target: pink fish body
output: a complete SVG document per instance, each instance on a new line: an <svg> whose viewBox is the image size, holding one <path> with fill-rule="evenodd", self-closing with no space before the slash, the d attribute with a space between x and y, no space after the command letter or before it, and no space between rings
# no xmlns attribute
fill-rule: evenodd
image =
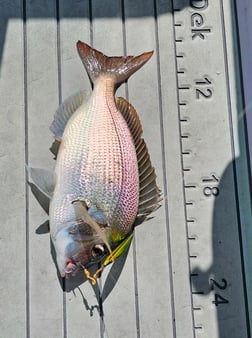
<svg viewBox="0 0 252 338"><path fill-rule="evenodd" d="M135 57L108 57L98 51L79 41L76 45L82 61L94 86L92 93L89 97L85 92L80 92L66 100L56 112L51 129L60 144L55 170L53 191L50 202L50 229L57 256L57 263L62 277L73 275L80 269L85 268L99 259L100 254L105 252L106 245L110 251L132 231L137 219L144 218L158 207L160 192L156 185L155 175L144 140L141 138L142 130L140 121L134 108L124 99L115 99L115 92L119 85L151 58L152 52L145 53ZM79 210L76 206L75 201L79 201Z"/></svg>
<svg viewBox="0 0 252 338"><path fill-rule="evenodd" d="M129 231L136 217L138 206L138 168L135 148L130 131L123 117L116 107L114 96L114 85L113 80L104 76L99 79L89 100L80 106L69 121L63 134L55 171L57 176L57 181L50 209L50 224L57 231L59 225L73 220L74 212L73 206L70 202L79 198L87 200L91 206L93 205L104 213L107 222L111 227L120 225L120 231L125 234Z"/></svg>

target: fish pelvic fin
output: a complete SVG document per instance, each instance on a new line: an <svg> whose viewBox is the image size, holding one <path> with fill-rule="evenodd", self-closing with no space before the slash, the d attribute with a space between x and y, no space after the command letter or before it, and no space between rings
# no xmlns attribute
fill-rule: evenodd
<svg viewBox="0 0 252 338"><path fill-rule="evenodd" d="M44 196L50 200L52 198L54 190L56 178L54 172L49 171L49 170L38 168L29 168L27 167L29 177L34 183L37 188L42 192Z"/></svg>
<svg viewBox="0 0 252 338"><path fill-rule="evenodd" d="M94 83L100 75L105 75L114 78L116 88L120 86L124 82L135 72L145 64L150 58L153 54L153 51L147 52L137 56L123 56L109 57L105 55L99 51L91 47L84 42L78 41L77 44L77 49L81 59L92 83Z"/></svg>

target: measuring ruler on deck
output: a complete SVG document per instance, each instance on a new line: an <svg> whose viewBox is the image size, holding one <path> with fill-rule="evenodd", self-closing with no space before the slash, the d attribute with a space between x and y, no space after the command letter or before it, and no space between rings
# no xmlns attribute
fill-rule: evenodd
<svg viewBox="0 0 252 338"><path fill-rule="evenodd" d="M232 96L234 88L239 86L238 74L234 74L236 38L235 18L231 1L213 0L202 0L173 1L173 8L178 98L181 145L181 159L183 175L185 210L187 229L193 319L194 323L194 337L225 338L250 338L249 309L244 264L240 208L239 187L236 164L240 160L236 145L239 126L237 99Z"/></svg>

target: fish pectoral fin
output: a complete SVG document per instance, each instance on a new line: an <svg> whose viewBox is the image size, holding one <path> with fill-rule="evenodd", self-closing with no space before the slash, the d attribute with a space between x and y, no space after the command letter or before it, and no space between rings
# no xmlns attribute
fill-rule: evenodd
<svg viewBox="0 0 252 338"><path fill-rule="evenodd" d="M54 135L57 140L60 141L62 137L65 127L68 121L75 111L80 107L83 102L87 101L89 94L87 91L81 90L67 98L58 108L55 113L53 122L52 123L50 127L50 129Z"/></svg>
<svg viewBox="0 0 252 338"><path fill-rule="evenodd" d="M104 243L107 247L110 253L112 252L111 249L111 248L107 240L106 235L102 230L98 223L89 215L87 205L85 201L81 200L75 200L71 203L74 205L75 211L77 217L83 220L83 222L87 223L92 229L96 231L99 236L100 236Z"/></svg>
<svg viewBox="0 0 252 338"><path fill-rule="evenodd" d="M49 170L37 168L28 168L29 174L29 176L32 180L35 185L47 198L51 199L53 195L55 184L55 176L54 172L49 171Z"/></svg>
<svg viewBox="0 0 252 338"><path fill-rule="evenodd" d="M104 212L100 209L95 206L90 206L92 207L88 208L88 213L98 224L103 225L107 225L107 218Z"/></svg>

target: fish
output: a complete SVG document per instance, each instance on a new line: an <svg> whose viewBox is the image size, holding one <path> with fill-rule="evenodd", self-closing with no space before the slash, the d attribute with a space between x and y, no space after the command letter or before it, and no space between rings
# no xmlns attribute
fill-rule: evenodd
<svg viewBox="0 0 252 338"><path fill-rule="evenodd" d="M81 90L66 99L57 110L50 128L58 145L54 172L38 168L31 168L30 176L39 189L49 200L49 218L51 239L55 249L57 264L61 277L73 277L78 271L83 270L87 278L95 285L97 278L105 266L117 259L128 247L133 236L135 226L140 224L149 218L149 215L160 207L161 191L157 185L155 169L152 165L147 147L142 135L143 131L138 114L133 106L124 98L115 96L116 89L151 58L153 51L143 53L137 56L108 56L79 40L76 45L78 53L91 82L93 90L89 91ZM100 261L101 266L94 275L89 272L89 268Z"/></svg>

